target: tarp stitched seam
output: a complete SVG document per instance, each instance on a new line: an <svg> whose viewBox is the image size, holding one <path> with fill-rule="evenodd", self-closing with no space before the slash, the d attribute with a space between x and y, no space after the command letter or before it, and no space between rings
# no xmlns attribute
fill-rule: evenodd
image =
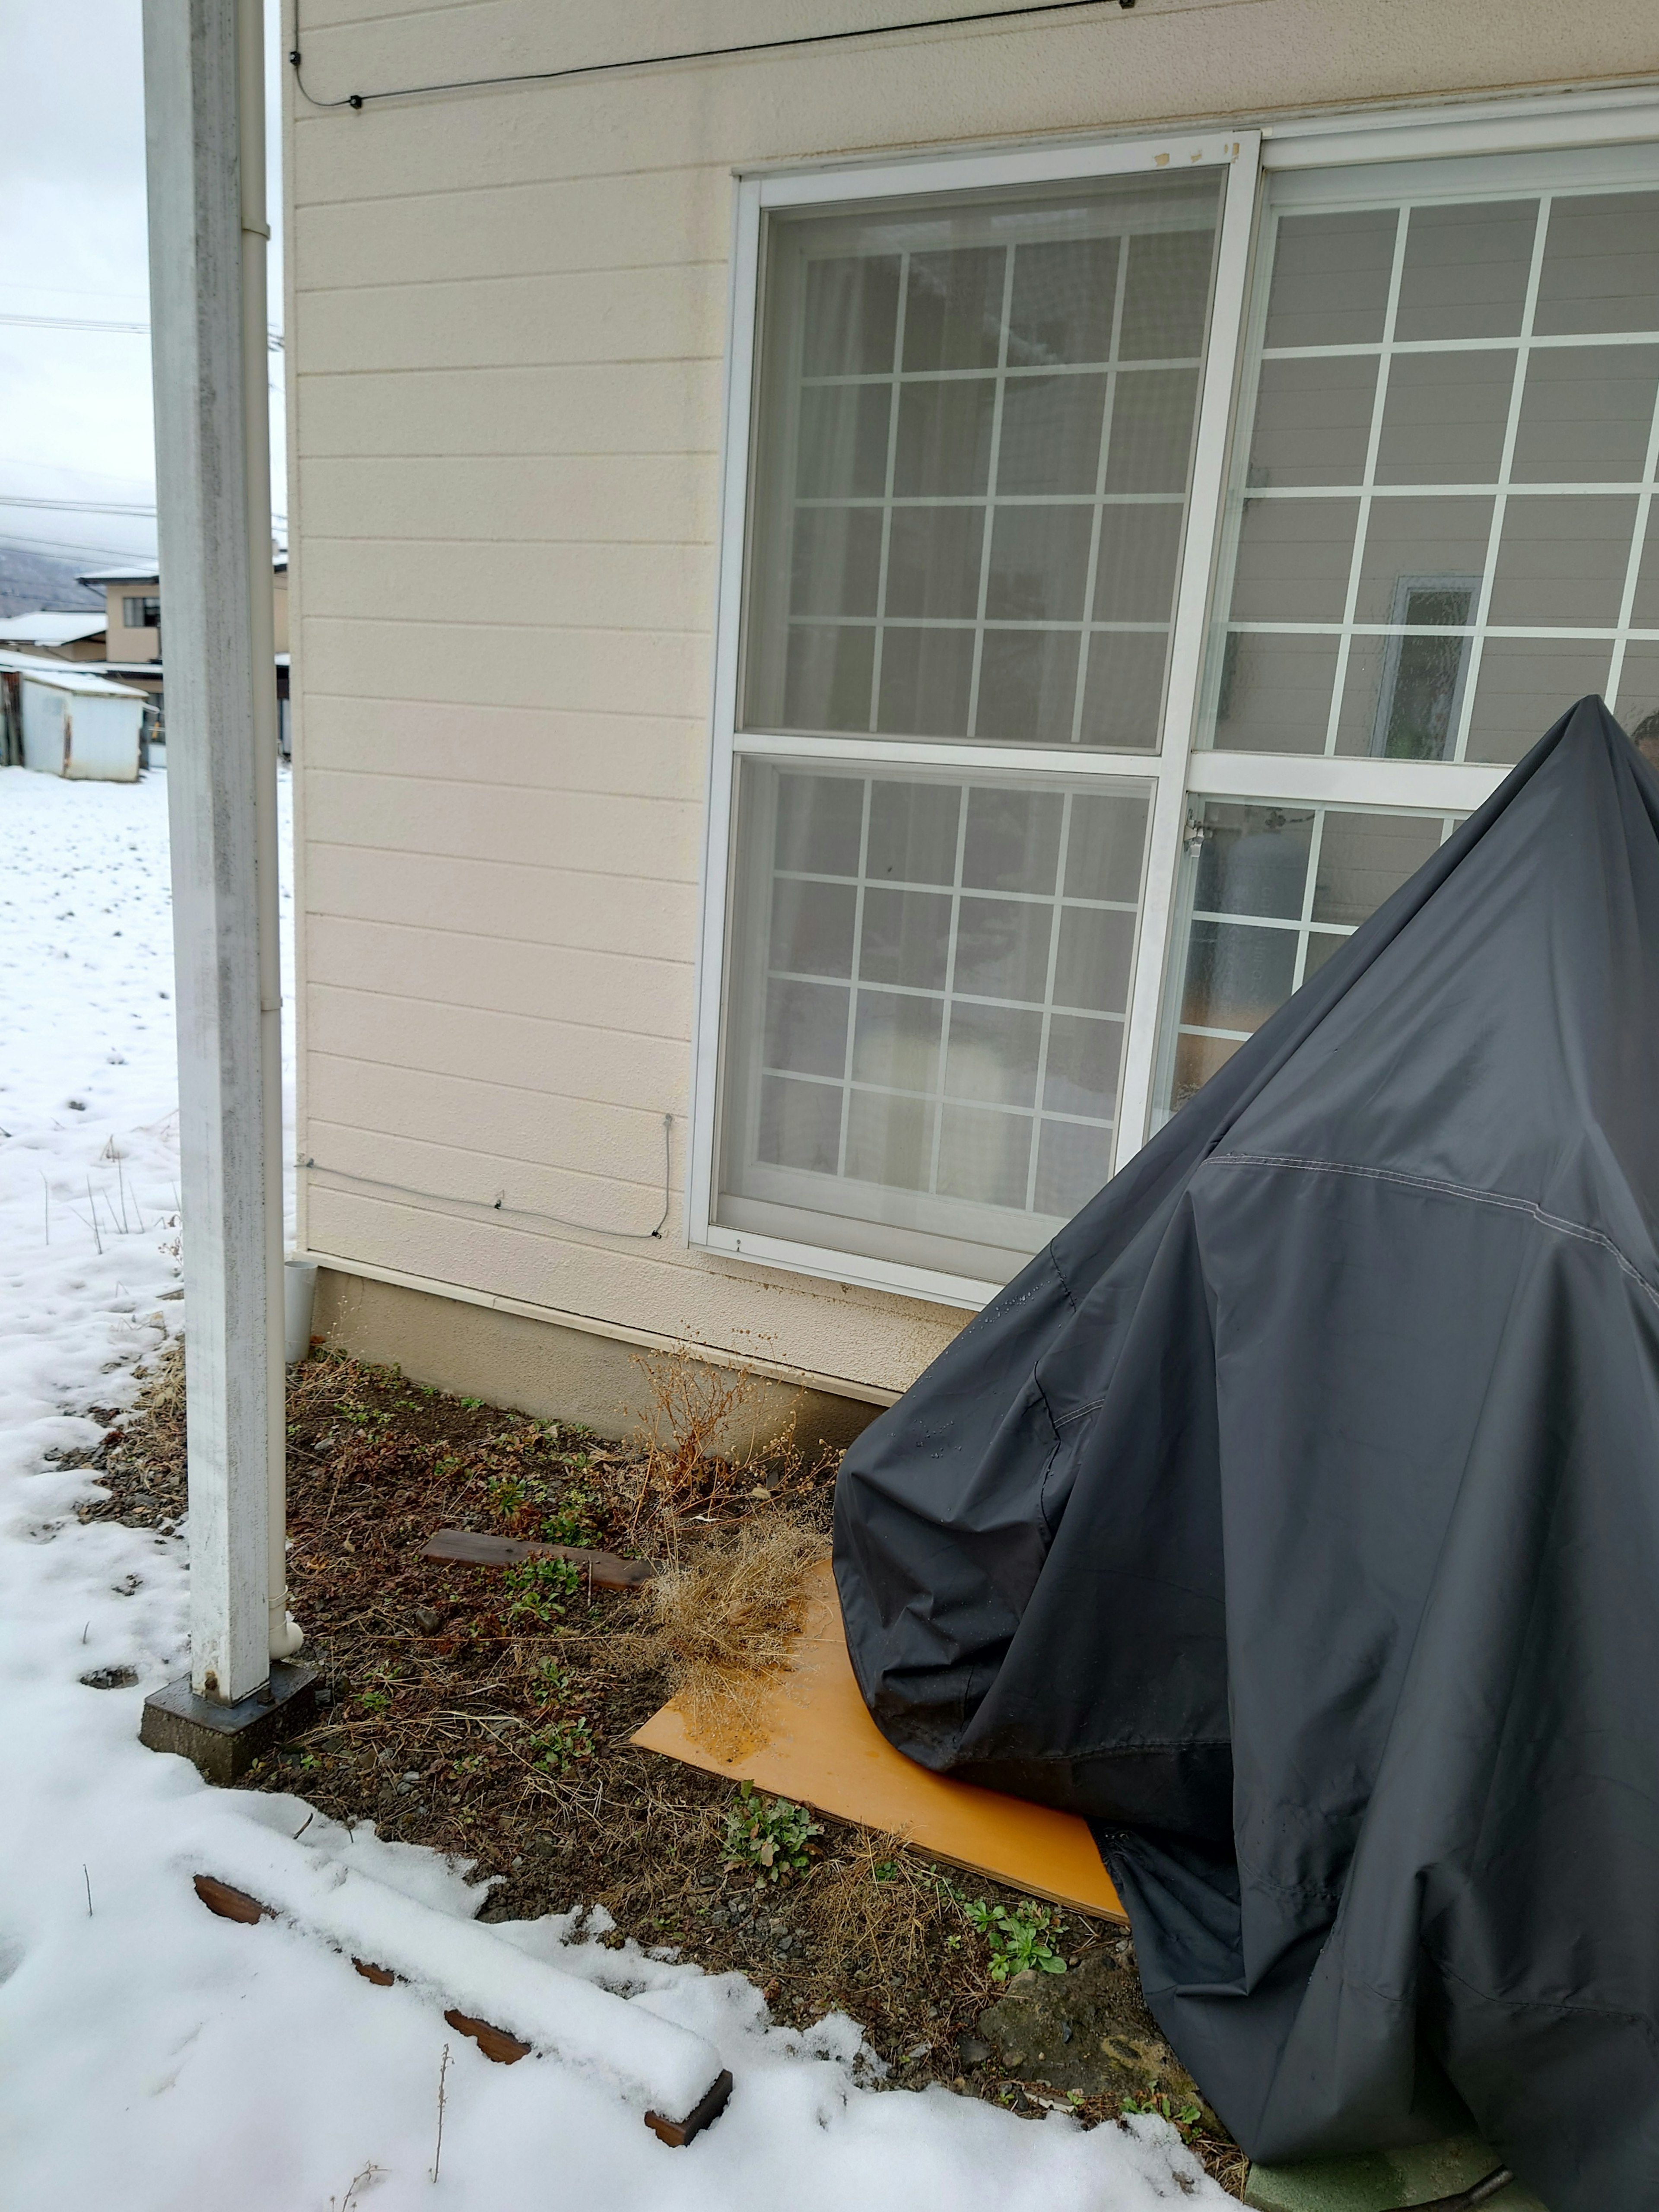
<svg viewBox="0 0 1659 2212"><path fill-rule="evenodd" d="M1515 1194L1487 1191L1442 1179L1354 1164L1288 1156L1236 1152L1213 1154L1206 1164L1219 1166L1239 1164L1346 1175L1393 1184L1523 1213L1543 1227L1597 1245L1659 1306L1659 1291L1604 1231L1551 1214L1534 1202Z"/></svg>

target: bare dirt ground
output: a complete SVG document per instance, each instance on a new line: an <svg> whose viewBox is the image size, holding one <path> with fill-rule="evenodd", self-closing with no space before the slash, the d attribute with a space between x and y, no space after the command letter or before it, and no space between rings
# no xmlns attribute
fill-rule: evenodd
<svg viewBox="0 0 1659 2212"><path fill-rule="evenodd" d="M743 1378L711 1387L687 1359L659 1366L653 1381L661 1442L636 1448L441 1394L325 1351L289 1370L289 1583L326 1701L316 1723L254 1771L243 1787L300 1793L333 1818L470 1860L495 1880L485 1920L603 1907L613 1933L758 1983L776 2019L803 2027L835 2008L857 2019L898 2087L938 2081L1031 2114L1061 2106L1095 2124L1152 2106L1174 2119L1223 2187L1242 2194L1243 2157L1200 2109L1142 2002L1129 1939L1114 1924L1053 1909L924 1858L895 1838L742 1795L726 1782L631 1747L629 1736L703 1660L677 1629L690 1611L635 1594L596 1592L552 1563L503 1570L424 1559L426 1540L445 1527L592 1547L676 1565L693 1599L756 1553L799 1559L826 1548L835 1470L788 1443L735 1465L708 1448L741 1401ZM86 1515L167 1526L185 1511L182 1370L176 1352L152 1373L144 1409L110 1431L91 1461L109 1495ZM1111 2014L1118 2056L1086 2089L1054 2089L1004 2024L1024 2006L1063 1999L1060 1963ZM770 1633L789 1610L787 1580L771 1593Z"/></svg>

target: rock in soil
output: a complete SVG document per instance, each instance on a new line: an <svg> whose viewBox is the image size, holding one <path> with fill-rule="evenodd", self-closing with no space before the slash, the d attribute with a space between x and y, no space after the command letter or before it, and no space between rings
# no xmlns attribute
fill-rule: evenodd
<svg viewBox="0 0 1659 2212"><path fill-rule="evenodd" d="M1115 2102L1167 2094L1173 2104L1198 2106L1208 2127L1217 2127L1194 2081L1163 2039L1146 2009L1136 1973L1104 1953L1060 1976L1034 1972L1020 1975L979 2018L980 2034L990 2042L1007 2077Z"/></svg>

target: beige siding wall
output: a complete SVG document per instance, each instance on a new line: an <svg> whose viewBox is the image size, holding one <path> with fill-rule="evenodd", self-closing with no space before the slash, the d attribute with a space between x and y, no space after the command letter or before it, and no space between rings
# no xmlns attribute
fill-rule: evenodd
<svg viewBox="0 0 1659 2212"><path fill-rule="evenodd" d="M291 490L301 890L302 1231L312 1249L372 1272L446 1283L649 1334L681 1334L874 1388L901 1388L961 1322L959 1314L687 1251L682 1218L733 169L778 161L1431 95L1631 77L1656 64L1651 0L1565 10L1505 0L1139 0L1137 7L629 75L322 112L292 100L288 136ZM572 1L307 0L304 76L316 96L905 18L915 0L641 0L605 9ZM661 1242L622 1241L599 1231L649 1229L661 1208L663 1113L675 1118L670 1218Z"/></svg>

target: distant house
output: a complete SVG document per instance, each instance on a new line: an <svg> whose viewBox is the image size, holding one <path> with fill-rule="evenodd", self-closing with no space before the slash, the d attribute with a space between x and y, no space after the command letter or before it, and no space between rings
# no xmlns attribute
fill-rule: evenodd
<svg viewBox="0 0 1659 2212"><path fill-rule="evenodd" d="M136 781L143 763L147 702L143 692L64 661L0 651L0 766L16 766L75 780Z"/></svg>
<svg viewBox="0 0 1659 2212"><path fill-rule="evenodd" d="M0 650L25 653L42 657L102 664L106 658L106 617L94 609L68 611L38 610L0 619Z"/></svg>
<svg viewBox="0 0 1659 2212"><path fill-rule="evenodd" d="M161 587L158 569L153 565L88 572L78 578L82 585L106 592L106 616L100 626L105 635L102 672L145 692L160 719L164 710ZM280 555L273 562L273 611L280 739L284 755L289 752L288 729L289 661L287 558Z"/></svg>

